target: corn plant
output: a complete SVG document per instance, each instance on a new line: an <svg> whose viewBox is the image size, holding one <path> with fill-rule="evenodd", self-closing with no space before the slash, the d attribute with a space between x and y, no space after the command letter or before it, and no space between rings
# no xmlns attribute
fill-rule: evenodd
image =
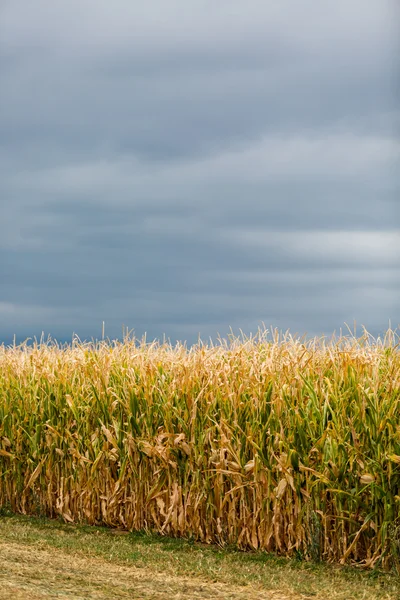
<svg viewBox="0 0 400 600"><path fill-rule="evenodd" d="M134 338L60 346L54 342L0 348L0 504L21 513L59 516L68 521L152 531L217 543L339 562L356 562L368 566L392 566L398 542L391 539L400 520L400 363L396 333L389 329L383 340L373 338L365 331L362 337L302 340L275 331L260 330L256 336L220 340L219 345L199 343L188 350L183 344L138 343Z"/></svg>

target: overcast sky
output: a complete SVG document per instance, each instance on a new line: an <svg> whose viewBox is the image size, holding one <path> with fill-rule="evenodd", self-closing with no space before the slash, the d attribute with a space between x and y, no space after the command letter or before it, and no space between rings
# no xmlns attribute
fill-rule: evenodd
<svg viewBox="0 0 400 600"><path fill-rule="evenodd" d="M233 332L255 333L261 324L309 336L334 333L355 321L375 335L400 324L400 208L399 11L396 0L190 0L1 0L0 19L0 343L48 334L60 341L70 341L74 331L83 339L101 337L103 320L107 337L121 337L123 324L140 336L191 342Z"/></svg>

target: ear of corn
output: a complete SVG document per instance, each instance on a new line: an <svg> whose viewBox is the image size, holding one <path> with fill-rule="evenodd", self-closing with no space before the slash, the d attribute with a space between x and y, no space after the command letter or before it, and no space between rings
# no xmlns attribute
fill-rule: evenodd
<svg viewBox="0 0 400 600"><path fill-rule="evenodd" d="M326 345L324 340L299 341L287 333L281 340L275 330L271 342L266 331L259 331L257 337L209 347L192 347L146 344L127 339L122 343L73 344L70 348L53 344L0 348L0 504L29 515L38 511L51 517L62 516L66 521L153 530L175 536L191 536L202 541L235 544L242 548L255 548L334 561L357 561L370 567L378 562L388 566L400 544L400 362L395 333L389 330L383 340L373 340L366 332L362 338L341 338Z"/></svg>

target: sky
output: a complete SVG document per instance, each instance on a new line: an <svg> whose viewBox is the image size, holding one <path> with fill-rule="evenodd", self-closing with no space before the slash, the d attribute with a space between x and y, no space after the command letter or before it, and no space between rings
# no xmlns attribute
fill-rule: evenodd
<svg viewBox="0 0 400 600"><path fill-rule="evenodd" d="M400 157L399 46L400 12L396 0L301 0L191 0L113 0L2 0L0 7L0 344L48 335L61 342L102 337L119 338L127 327L136 337L193 343L240 333L255 334L260 326L310 336L347 332L346 323L361 335L363 325L374 337L400 325Z"/></svg>

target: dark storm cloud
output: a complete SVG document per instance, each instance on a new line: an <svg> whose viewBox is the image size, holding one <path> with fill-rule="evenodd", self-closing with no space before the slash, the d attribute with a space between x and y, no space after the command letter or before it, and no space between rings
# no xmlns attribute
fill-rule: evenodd
<svg viewBox="0 0 400 600"><path fill-rule="evenodd" d="M375 332L398 320L399 243L397 198L400 188L397 165L400 158L396 10L394 1L340 1L327 7L311 1L271 3L257 1L145 3L93 1L40 1L33 3L19 0L3 3L0 30L0 188L1 198L0 241L0 318L3 340L47 332L68 340L74 330L84 337L99 336L104 319L110 336L120 335L122 324L153 337L196 340L199 332L206 337L233 329L256 330L260 322L311 334L332 331L355 319Z"/></svg>

